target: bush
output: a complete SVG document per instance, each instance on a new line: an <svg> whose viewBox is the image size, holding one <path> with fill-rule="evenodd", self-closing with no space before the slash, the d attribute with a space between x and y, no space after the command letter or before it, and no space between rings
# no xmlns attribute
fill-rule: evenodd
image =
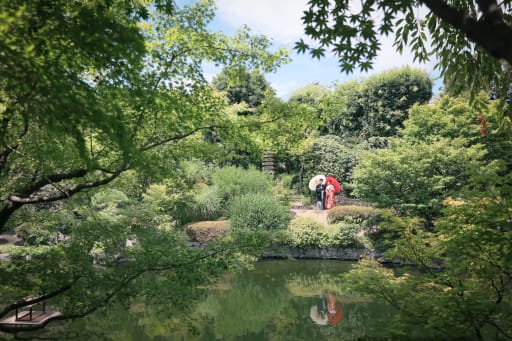
<svg viewBox="0 0 512 341"><path fill-rule="evenodd" d="M219 194L218 186L205 186L195 195L194 200L195 203L194 208L195 214L198 218L203 219L216 219L220 217L224 213L222 199Z"/></svg>
<svg viewBox="0 0 512 341"><path fill-rule="evenodd" d="M314 219L306 217L299 217L291 221L288 227L286 237L286 244L295 247L303 248L319 246L327 240L328 238L324 225Z"/></svg>
<svg viewBox="0 0 512 341"><path fill-rule="evenodd" d="M329 223L343 222L360 224L364 221L369 219L380 214L379 210L372 207L362 206L336 206L328 211L328 215L327 216Z"/></svg>
<svg viewBox="0 0 512 341"><path fill-rule="evenodd" d="M360 225L342 223L334 225L326 226L311 218L301 217L291 221L285 235L285 243L290 246L302 248L319 247L361 247L365 244L364 239L360 233L362 229Z"/></svg>
<svg viewBox="0 0 512 341"><path fill-rule="evenodd" d="M277 199L269 194L256 193L242 196L233 200L230 210L230 216L231 228L236 229L271 230L282 229L286 227L289 219L288 209L280 204Z"/></svg>
<svg viewBox="0 0 512 341"><path fill-rule="evenodd" d="M192 242L196 242L205 243L219 236L222 236L229 232L230 226L229 221L225 220L220 221L205 221L188 224L185 228L185 232Z"/></svg>
<svg viewBox="0 0 512 341"><path fill-rule="evenodd" d="M50 245L55 243L58 233L56 226L51 226L47 224L43 223L39 224L35 222L25 222L15 227L15 233L17 237L23 240L24 245Z"/></svg>
<svg viewBox="0 0 512 341"><path fill-rule="evenodd" d="M215 170L212 176L212 184L196 184L196 192L193 200L194 204L190 209L189 215L197 220L213 220L226 215L231 201L235 198L245 194L258 193L271 193L272 181L269 175L255 169L246 169L234 167L223 167Z"/></svg>
<svg viewBox="0 0 512 341"><path fill-rule="evenodd" d="M225 168L218 169L212 176L213 185L217 186L220 196L225 203L229 202L232 199L241 195L257 193L270 193L272 186L272 181L269 175L258 170L254 169L245 169L234 167L223 167Z"/></svg>
<svg viewBox="0 0 512 341"><path fill-rule="evenodd" d="M360 225L356 224L346 223L340 223L334 226L335 233L332 238L333 245L340 247L349 248L347 247L359 248L364 247L363 237L361 233L362 229Z"/></svg>
<svg viewBox="0 0 512 341"><path fill-rule="evenodd" d="M364 150L368 149L367 143L351 144L346 144L345 140L337 136L332 135L320 136L315 140L310 149L303 154L304 178L304 185L307 185L310 178L317 174L321 174L334 176L342 185L344 193L348 193L345 188L345 183L352 182L352 174L354 169L358 163L358 156ZM309 193L309 189L305 192Z"/></svg>

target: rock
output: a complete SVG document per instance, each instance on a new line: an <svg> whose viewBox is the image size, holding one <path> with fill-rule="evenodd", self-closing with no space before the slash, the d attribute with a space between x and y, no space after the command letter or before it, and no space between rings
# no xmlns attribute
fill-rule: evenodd
<svg viewBox="0 0 512 341"><path fill-rule="evenodd" d="M364 256L371 255L373 251L365 249L345 248L310 248L304 249L285 246L276 246L267 250L262 254L262 258L285 258L308 259L324 259L347 260L357 261Z"/></svg>

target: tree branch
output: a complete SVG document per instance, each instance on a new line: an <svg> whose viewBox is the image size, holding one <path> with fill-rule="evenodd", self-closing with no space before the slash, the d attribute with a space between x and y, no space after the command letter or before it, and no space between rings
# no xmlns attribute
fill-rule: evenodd
<svg viewBox="0 0 512 341"><path fill-rule="evenodd" d="M487 20L493 23L497 23L503 21L503 16L501 11L496 1L494 0L476 0L477 3L479 8L486 20Z"/></svg>
<svg viewBox="0 0 512 341"><path fill-rule="evenodd" d="M79 169L64 173L58 173L46 176L39 180L32 183L31 185L21 189L18 193L12 194L15 196L27 196L32 194L39 190L43 187L47 185L65 180L77 178L85 176L89 172L85 169Z"/></svg>
<svg viewBox="0 0 512 341"><path fill-rule="evenodd" d="M49 176L37 182L38 186L33 185L29 187L25 188L25 194L17 193L10 194L6 198L8 202L0 211L0 231L2 231L12 214L18 209L24 205L31 204L44 203L53 202L68 198L73 195L85 189L97 187L109 183L118 177L123 172L128 169L128 164L123 164L119 169L113 172L108 176L96 181L86 182L76 185L66 190L62 190L59 194L44 196L36 196L33 194L46 185L51 184L51 180L58 181L67 180L85 176L88 172L84 170L79 170L63 174L57 174ZM28 190L32 190L32 192L28 192Z"/></svg>
<svg viewBox="0 0 512 341"><path fill-rule="evenodd" d="M197 132L204 130L217 128L222 130L229 127L225 125L208 125L196 128L195 128L187 132L168 137L164 139L146 145L140 148L140 151L146 151L165 144L171 142L183 139L192 135ZM282 119L286 119L286 114L269 120L253 122L245 124L242 124L237 127L241 128L248 127L252 125L262 125L275 122Z"/></svg>
<svg viewBox="0 0 512 341"><path fill-rule="evenodd" d="M504 21L499 8L496 2L491 0L481 0L477 1L480 9L483 14L482 18L478 20L470 16L466 13L451 6L441 0L419 0L424 4L439 18L444 22L463 33L469 40L477 44L496 58L503 59L507 61L509 65L512 65L512 28Z"/></svg>
<svg viewBox="0 0 512 341"><path fill-rule="evenodd" d="M105 184L109 183L119 176L119 175L128 168L121 167L120 169L113 173L109 176L99 180L95 181L82 183L75 186L66 190L57 195L49 196L34 196L24 197L12 194L8 196L8 200L15 203L26 204L32 204L52 202L64 199L69 197L83 190L84 189L97 187Z"/></svg>

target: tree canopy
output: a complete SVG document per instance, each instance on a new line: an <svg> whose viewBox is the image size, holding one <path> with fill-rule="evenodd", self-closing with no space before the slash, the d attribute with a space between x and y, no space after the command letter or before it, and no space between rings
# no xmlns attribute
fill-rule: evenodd
<svg viewBox="0 0 512 341"><path fill-rule="evenodd" d="M368 139L372 137L387 137L394 136L407 118L409 108L416 104L428 103L432 96L432 83L427 73L422 70L405 67L400 69L389 70L367 78L363 81L346 82L336 87L329 96L324 99L323 104L326 117L326 129L328 133L344 137L357 137L363 139Z"/></svg>
<svg viewBox="0 0 512 341"><path fill-rule="evenodd" d="M266 95L271 94L274 92L269 83L262 74L255 70L251 72L244 70L235 73L224 68L220 73L213 78L212 85L218 90L226 93L230 104L238 104L243 102L253 109L259 106L262 102Z"/></svg>
<svg viewBox="0 0 512 341"><path fill-rule="evenodd" d="M214 16L214 1L205 1L187 5L182 8L171 6L171 13L158 1L150 4L94 1L85 4L62 1L47 3L21 1L2 2L0 11L10 18L0 24L1 42L6 51L0 57L1 99L0 183L1 187L0 230L5 230L8 220L17 209L28 204L55 202L87 189L111 182L127 169L134 168L145 171L168 167L178 155L188 148L191 141L200 142L196 133L214 127L228 129L233 125L222 115L224 102L213 94L202 73L201 63L206 61L254 67L270 71L285 60L286 53L282 50L272 53L266 51L270 43L265 37L252 36L246 27L231 37L208 31L207 26Z"/></svg>

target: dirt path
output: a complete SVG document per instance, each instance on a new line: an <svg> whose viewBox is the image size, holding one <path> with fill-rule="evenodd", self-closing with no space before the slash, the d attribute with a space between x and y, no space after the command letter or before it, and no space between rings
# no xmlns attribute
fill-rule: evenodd
<svg viewBox="0 0 512 341"><path fill-rule="evenodd" d="M293 219L300 217L308 217L316 220L325 225L329 224L328 223L327 216L327 211L325 210L311 209L302 209L292 208L291 211L293 214Z"/></svg>

